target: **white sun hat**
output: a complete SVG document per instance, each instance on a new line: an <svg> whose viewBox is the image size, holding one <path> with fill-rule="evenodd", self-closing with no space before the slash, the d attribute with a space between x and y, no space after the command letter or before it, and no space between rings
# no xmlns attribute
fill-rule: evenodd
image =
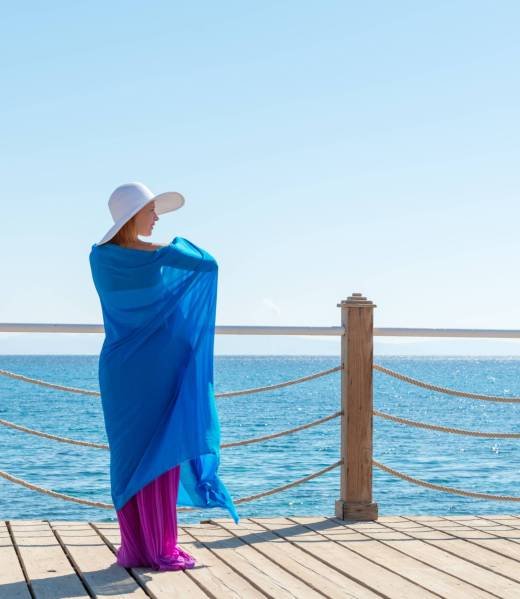
<svg viewBox="0 0 520 599"><path fill-rule="evenodd" d="M117 187L112 193L109 199L108 204L114 223L114 224L96 245L100 245L105 243L111 239L140 209L153 200L155 203L155 210L157 214L163 214L180 208L184 205L185 201L184 197L178 192L166 192L155 195L142 182L132 182Z"/></svg>

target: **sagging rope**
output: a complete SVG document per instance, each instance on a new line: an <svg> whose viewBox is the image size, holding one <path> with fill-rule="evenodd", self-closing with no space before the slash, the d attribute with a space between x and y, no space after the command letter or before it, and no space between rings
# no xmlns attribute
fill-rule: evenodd
<svg viewBox="0 0 520 599"><path fill-rule="evenodd" d="M520 403L520 398L513 397L509 398L464 392L423 382L374 363L373 368L405 382L430 390L456 396L480 400L510 403ZM432 489L475 498L505 501L520 501L520 497L473 492L427 482L408 475L391 468L375 460L372 460L374 466L403 480ZM447 427L410 420L374 410L374 415L400 423L427 429L466 435L491 438L520 438L520 433L492 433ZM94 507L113 509L113 505L78 498L46 489L20 479L0 470L0 476L25 487L58 498ZM215 397L227 397L271 390L314 379L342 369L342 365L300 378L273 385L231 392L216 394ZM341 415L342 411L304 425L269 435L223 444L221 448L246 444L274 438L311 427ZM312 479L340 465L342 460L335 463L312 474L282 486L254 495L238 499L235 504L251 501L292 487ZM28 382L64 391L99 396L99 392L53 384L0 369L0 374ZM0 424L44 437L73 444L108 449L106 445L70 439L33 430L1 419ZM199 508L179 507L179 511L191 511Z"/></svg>
<svg viewBox="0 0 520 599"><path fill-rule="evenodd" d="M263 436L237 441L225 443L220 445L221 449L230 447L234 447L244 445L260 442L272 439L297 432L323 423L340 416L343 412L339 411L332 414L305 424L297 426L293 428ZM31 434L37 436L61 442L76 445L91 447L109 450L109 446L106 444L77 440L47 433L16 424L0 418L0 424L10 428Z"/></svg>
<svg viewBox="0 0 520 599"><path fill-rule="evenodd" d="M223 392L215 394L215 397L220 398L236 396L274 390L280 388L304 382L318 378L332 373L341 370L342 366L341 365L299 378L276 384L261 387L242 390L229 392Z"/></svg>
<svg viewBox="0 0 520 599"><path fill-rule="evenodd" d="M404 418L389 414L385 412L374 410L372 415L402 424L424 429L476 437L485 438L505 438L516 439L520 438L520 433L487 432L470 430L431 424ZM343 411L337 411L337 412L311 422L278 432L263 436L225 443L220 445L221 449L251 444L265 441L280 437L313 427L343 415ZM0 418L0 424L13 429L60 442L76 445L97 448L105 450L109 450L109 446L106 444L77 440L47 433L16 424Z"/></svg>
<svg viewBox="0 0 520 599"><path fill-rule="evenodd" d="M374 466L392 475L414 484L435 490L446 492L458 495L481 499L516 502L520 501L520 497L505 495L498 495L468 491L424 481L398 471L375 460L371 460ZM115 509L112 504L87 500L49 490L19 478L13 476L6 472L0 470L0 476L14 483L18 484L27 488L53 497L77 503L91 507L96 507L104 509ZM233 502L237 505L286 490L315 478L339 466L344 461L340 459L336 462L313 473L284 485L279 486L260 493L238 499ZM178 507L177 511L191 511L203 509L198 507Z"/></svg>
<svg viewBox="0 0 520 599"><path fill-rule="evenodd" d="M373 364L373 368L398 379L411 384L430 390L450 395L480 400L509 403L520 403L520 397L508 397L492 396L461 391L426 383L403 374L397 372L377 364Z"/></svg>
<svg viewBox="0 0 520 599"><path fill-rule="evenodd" d="M432 483L419 479L398 471L375 460L371 460L374 466L394 476L415 484L431 489L469 497L481 499L487 499L491 500L516 502L520 501L520 497L516 496L502 495L498 495L468 491L462 490L447 486Z"/></svg>
<svg viewBox="0 0 520 599"><path fill-rule="evenodd" d="M100 393L96 391L72 387L64 386L29 377L8 371L0 369L0 375L6 376L10 378L16 379L46 387L69 392L87 395L96 396L100 396Z"/></svg>
<svg viewBox="0 0 520 599"><path fill-rule="evenodd" d="M226 443L221 445L221 448L231 447L244 445L268 440L272 439L296 432L318 425L338 417L343 414L343 411L338 411L332 414L308 423L283 431L259 437L233 442Z"/></svg>
<svg viewBox="0 0 520 599"><path fill-rule="evenodd" d="M228 392L224 392L215 394L215 398L223 398L269 391L315 379L332 373L342 369L341 365L299 378L272 385L242 390ZM46 387L69 392L94 396L100 396L100 392L96 391L72 387L64 386L25 376L0 369L0 375Z"/></svg>
<svg viewBox="0 0 520 599"><path fill-rule="evenodd" d="M65 443L108 450L109 446L105 444L85 441L77 440L47 433L16 424L0 418L0 424L7 427L27 433L37 436Z"/></svg>
<svg viewBox="0 0 520 599"><path fill-rule="evenodd" d="M113 504L88 500L53 491L37 485L28 482L23 479L16 477L0 469L0 477L25 487L31 490L57 498L68 501L77 503L91 507L95 507L105 509L114 509ZM339 466L343 460L338 461L311 474L281 486L270 489L266 491L238 499L234 501L235 505L251 501L283 491L308 481L321 475ZM201 507L178 507L176 511L198 511L205 508Z"/></svg>
<svg viewBox="0 0 520 599"><path fill-rule="evenodd" d="M374 410L373 413L376 416L393 421L398 423L420 428L469 436L489 438L507 438L516 439L520 438L520 433L510 433L488 432L476 431L430 424L412 420L392 415L385 412Z"/></svg>
<svg viewBox="0 0 520 599"><path fill-rule="evenodd" d="M509 433L476 431L432 424L416 421L374 410L373 415L402 424L425 429L483 438L506 438L515 439L520 438L520 433ZM105 444L72 439L35 430L0 418L0 424L17 430L45 438L75 445L97 448L108 450L109 446ZM342 414L342 410L326 417L289 429L268 435L222 444L220 448L233 447L265 441L293 433L325 422ZM374 368L401 379L414 381L416 380L378 365L374 365ZM312 375L310 377L322 376L341 368L336 366L335 368ZM305 380L309 380L309 376L304 378L279 384L284 386ZM435 387L419 381L415 382L422 386ZM256 392L254 389L241 391L236 393ZM446 388L437 387L433 390L441 390ZM52 385L49 383L42 383L46 385ZM458 394L463 392L453 391ZM13 375L17 377L22 375ZM83 391L75 389L79 392Z"/></svg>
<svg viewBox="0 0 520 599"><path fill-rule="evenodd" d="M14 476L0 469L0 476L9 481L35 491L57 498L77 503L84 505L106 509L114 509L111 504L83 499L50 490L37 485L35 485L25 480Z"/></svg>
<svg viewBox="0 0 520 599"><path fill-rule="evenodd" d="M520 403L520 397L508 397L492 396L461 391L427 383L392 370L377 364L373 364L374 369L394 377L405 382L430 390L450 395L480 400L510 403ZM272 385L235 391L218 393L214 397L221 398L230 397L269 391L315 379L332 373L341 370L342 365L299 378ZM60 385L14 373L0 369L0 375L1 375L46 387L69 392L94 396L100 396L100 392L96 391Z"/></svg>
<svg viewBox="0 0 520 599"><path fill-rule="evenodd" d="M313 479L339 466L344 461L341 459L336 462L313 473L284 485L263 492L236 500L234 503L237 504L248 502L269 495L283 491Z"/></svg>

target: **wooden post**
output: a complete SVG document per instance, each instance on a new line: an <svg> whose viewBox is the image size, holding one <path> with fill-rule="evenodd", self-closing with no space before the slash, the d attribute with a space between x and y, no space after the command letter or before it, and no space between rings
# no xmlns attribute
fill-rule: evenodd
<svg viewBox="0 0 520 599"><path fill-rule="evenodd" d="M341 308L341 322L346 331L341 340L341 401L343 413L341 421L341 455L343 462L341 466L340 497L335 504L335 517L345 520L378 520L378 505L372 501L372 442L373 420L373 311L375 305L360 293L353 293L351 297L337 305Z"/></svg>

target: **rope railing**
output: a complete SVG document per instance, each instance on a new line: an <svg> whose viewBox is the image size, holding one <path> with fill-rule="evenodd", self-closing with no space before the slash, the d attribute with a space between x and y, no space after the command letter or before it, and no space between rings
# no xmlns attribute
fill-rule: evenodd
<svg viewBox="0 0 520 599"><path fill-rule="evenodd" d="M401 472L390 467L375 460L372 460L373 465L378 468L396 477L414 484L431 489L468 497L491 500L503 501L520 502L520 496L499 495L468 491L433 483L416 478Z"/></svg>
<svg viewBox="0 0 520 599"><path fill-rule="evenodd" d="M483 438L501 438L516 439L520 438L520 433L477 431L432 424L408 419L377 410L373 410L374 416L401 424L424 429ZM454 396L480 400L508 403L520 403L520 398L494 396L461 391L424 382L374 363L372 368L397 379L422 388ZM502 501L520 501L520 497L467 491L422 480L398 471L375 460L371 460L374 466L392 475L412 483L428 488L469 497ZM269 391L312 380L343 369L341 365L299 378L271 385L215 394L215 397L225 398ZM26 488L58 498L88 506L112 510L114 505L80 498L54 491L38 486L0 470L0 476ZM342 410L321 418L286 430L257 437L221 444L221 448L240 446L269 440L300 431L326 422L343 414ZM40 431L0 419L0 424L24 432L49 439L70 444L108 450L109 445L73 439ZM60 385L37 379L0 369L0 375L5 376L46 387L68 392L96 396L101 396L98 391ZM340 465L344 460L339 461L312 474L272 489L236 500L235 504L243 503L282 491L312 479ZM201 508L179 507L179 511L191 511Z"/></svg>
<svg viewBox="0 0 520 599"><path fill-rule="evenodd" d="M230 442L219 445L221 449L261 442L297 432L324 423L341 415L343 411L338 411L334 413L316 420L282 431L258 437L249 438L244 440ZM102 449L109 450L109 446L106 444L77 440L40 431L16 424L0 418L0 425L1 425L33 435L65 443Z"/></svg>
<svg viewBox="0 0 520 599"><path fill-rule="evenodd" d="M426 488L472 498L502 501L519 502L520 497L468 491L444 485L437 484L422 480L399 471L372 459L372 465L398 478ZM520 403L520 398L514 397L508 397L492 396L461 391L427 383L374 363L373 368L397 379L426 389L454 396L469 398L479 400L509 403ZM398 423L419 428L476 437L491 438L503 438L516 439L520 438L520 433L513 433L491 432L470 430L431 424L396 416L377 410L373 410L373 415Z"/></svg>
<svg viewBox="0 0 520 599"><path fill-rule="evenodd" d="M305 424L297 426L293 428L271 434L239 441L231 442L221 445L221 448L224 448L238 446L264 441L276 438L303 430L321 424L338 417L344 412L338 410L337 412Z"/></svg>
<svg viewBox="0 0 520 599"><path fill-rule="evenodd" d="M0 369L0 375L30 383L46 387L69 392L74 393L87 395L94 396L100 396L100 393L97 391L65 386L47 382L42 380L29 377L2 369Z"/></svg>
<svg viewBox="0 0 520 599"><path fill-rule="evenodd" d="M215 394L215 398L225 398L274 390L284 387L312 380L332 373L342 369L341 365L298 378L271 385L228 392L223 392ZM0 369L0 375L42 386L68 392L93 396L100 396L100 392L92 390L60 385L14 373L6 370Z"/></svg>
<svg viewBox="0 0 520 599"><path fill-rule="evenodd" d="M437 329L389 329L373 328L373 311L375 304L357 291L336 305L341 308L341 326L324 328L308 327L225 327L215 332L230 334L308 334L339 335L341 355L340 365L295 379L259 387L216 393L215 398L227 398L272 391L318 378L338 371L342 371L341 392L341 410L319 419L285 430L247 439L221 444L220 448L241 446L273 439L312 427L349 413L350 418L343 418L341 425L341 459L333 464L286 484L235 500L236 504L248 502L292 488L340 466L342 470L342 483L348 472L349 485L341 485L340 496L335 505L336 516L345 520L352 516L364 520L377 520L377 504L371 500L372 466L400 479L430 489L478 499L518 502L520 497L471 491L425 481L394 469L374 459L369 451L360 453L347 451L349 444L372 448L373 417L378 417L396 423L423 429L481 438L520 439L520 432L496 432L464 429L417 421L373 409L373 371L378 371L402 381L424 389L452 396L478 400L513 404L520 403L520 397L495 396L458 390L422 381L374 363L373 356L373 339L378 335L457 337L520 337L520 331ZM0 470L0 477L40 493L89 506L107 509L115 509L112 504L89 500L46 489ZM0 375L61 391L99 397L101 392L57 384L0 369ZM109 449L108 445L75 440L35 430L0 419L0 424L27 433L70 444ZM351 503L357 504L357 498L368 490L369 498L363 506L356 505L353 511ZM200 507L178 507L179 512L204 509ZM61 332L69 330L69 325L62 325ZM29 325L24 331L33 330L34 325Z"/></svg>
<svg viewBox="0 0 520 599"><path fill-rule="evenodd" d="M308 481L322 475L331 470L336 468L342 464L343 460L341 459L334 463L319 470L311 474L281 486L273 488L267 491L241 498L233 502L236 504L244 503L286 490Z"/></svg>
<svg viewBox="0 0 520 599"><path fill-rule="evenodd" d="M304 382L318 378L332 373L341 370L342 366L341 365L299 378L271 385L229 392L222 392L214 395L215 397L222 398L242 395L262 392L264 391L268 391Z"/></svg>
<svg viewBox="0 0 520 599"><path fill-rule="evenodd" d="M425 429L464 435L487 438L505 438L516 439L520 438L520 433L511 433L489 432L478 431L462 429L431 424L412 420L392 415L382 411L374 410L373 413L376 416L402 424Z"/></svg>
<svg viewBox="0 0 520 599"><path fill-rule="evenodd" d="M36 485L18 477L16 477L0 469L0 477L31 490L57 498L91 507L95 507L103 509L114 509L113 504L89 500L61 493ZM283 485L269 489L259 493L234 500L235 505L248 502L289 489L303 483L322 475L340 465L343 460L338 461L306 476ZM198 511L205 508L201 507L177 507L177 511Z"/></svg>
<svg viewBox="0 0 520 599"><path fill-rule="evenodd" d="M431 483L406 474L392 468L375 460L371 460L374 466L398 478L423 487L431 489L474 498L492 500L518 502L520 497L516 496L490 494L463 490L443 485ZM57 498L91 507L106 509L114 509L112 504L84 499L58 492L39 486L0 470L0 477L31 490ZM234 501L236 505L254 500L289 489L321 475L341 465L342 459L334 463L306 476L281 486L270 489L266 491L238 499ZM202 508L188 507L179 507L177 511L192 511Z"/></svg>
<svg viewBox="0 0 520 599"><path fill-rule="evenodd" d="M0 469L0 477L31 490L60 499L84 505L91 507L95 507L105 509L113 509L113 505L107 503L88 500L61 493L36 485L25 480L14 476Z"/></svg>
<svg viewBox="0 0 520 599"><path fill-rule="evenodd" d="M377 364L373 364L373 368L388 375L403 381L426 389L443 393L455 396L487 401L510 403L520 403L520 397L512 397L494 396L461 391L424 382ZM228 392L223 392L215 394L215 398L223 398L269 391L312 380L332 373L341 370L342 365L298 378L276 384ZM100 392L92 390L60 385L37 379L0 369L0 375L24 381L46 387L68 392L93 396L100 396Z"/></svg>
<svg viewBox="0 0 520 599"><path fill-rule="evenodd" d="M430 390L450 395L479 400L508 403L520 403L520 397L509 397L493 396L460 391L448 388L427 383L402 374L377 364L373 364L373 368L395 378L414 385Z"/></svg>
<svg viewBox="0 0 520 599"><path fill-rule="evenodd" d="M39 486L0 470L0 477L35 491L60 499L92 507L107 509L114 509L112 504L84 499L61 493ZM338 411L325 417L282 431L257 437L222 444L220 448L234 447L269 440L300 431L326 422L340 416L344 412ZM341 370L342 366L337 366L332 368L295 379L272 385L236 391L215 394L215 397L229 397L272 390L308 381ZM0 419L0 424L16 430L56 441L80 446L84 446L108 450L110 446L106 444L77 440L36 430L25 426L13 423L4 419ZM341 460L333 464L292 482L257 494L237 499L234 503L240 504L283 491L321 475L341 464ZM94 396L100 396L100 393L96 391L60 385L37 379L0 369L1 375L46 387L69 392ZM177 511L192 511L201 508L179 507Z"/></svg>
<svg viewBox="0 0 520 599"><path fill-rule="evenodd" d="M373 415L379 417L402 424L424 429L476 437L487 438L495 438L516 439L520 438L520 433L513 433L478 431L471 430L432 424L413 420L397 416L378 410L374 410ZM277 438L316 426L338 417L342 415L343 411L338 411L329 415L298 426L271 434L225 443L220 445L221 449L246 445L265 441ZM7 427L40 437L65 443L76 445L109 450L109 446L105 444L78 440L43 432L10 422L4 419L0 419L0 424Z"/></svg>
<svg viewBox="0 0 520 599"><path fill-rule="evenodd" d="M17 424L11 422L0 418L0 425L2 425L19 431L59 442L82 446L97 448L105 450L109 450L109 446L105 444L85 441L73 439L66 437L50 434Z"/></svg>

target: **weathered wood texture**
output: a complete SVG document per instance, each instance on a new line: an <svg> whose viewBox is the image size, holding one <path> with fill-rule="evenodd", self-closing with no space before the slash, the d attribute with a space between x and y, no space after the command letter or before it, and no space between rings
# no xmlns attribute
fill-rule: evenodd
<svg viewBox="0 0 520 599"><path fill-rule="evenodd" d="M326 597L366 599L380 597L407 599L446 597L452 599L479 599L497 597L516 599L520 598L520 516L418 516L382 517L375 521L348 521L320 516L257 518L242 519L236 526L231 519L218 519L179 527L179 543L198 559L195 569L176 572L158 572L145 568L124 569L116 565L114 552L120 541L118 524L60 521L0 521L0 599L85 597L120 598L126 597L255 599L264 597L293 599Z"/></svg>

